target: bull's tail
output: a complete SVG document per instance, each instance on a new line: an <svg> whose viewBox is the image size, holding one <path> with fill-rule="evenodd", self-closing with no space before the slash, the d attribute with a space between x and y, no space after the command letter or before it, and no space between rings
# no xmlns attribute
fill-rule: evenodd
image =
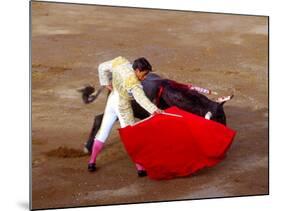
<svg viewBox="0 0 281 211"><path fill-rule="evenodd" d="M221 102L218 103L223 106L226 102L230 101L234 96L234 94L231 94L233 95L227 96L227 99Z"/></svg>
<svg viewBox="0 0 281 211"><path fill-rule="evenodd" d="M97 98L100 94L104 88L103 86L99 87L99 88L95 93L95 88L93 86L89 85L88 85L81 89L78 89L77 91L82 93L82 99L85 104L88 104L92 102L97 99Z"/></svg>

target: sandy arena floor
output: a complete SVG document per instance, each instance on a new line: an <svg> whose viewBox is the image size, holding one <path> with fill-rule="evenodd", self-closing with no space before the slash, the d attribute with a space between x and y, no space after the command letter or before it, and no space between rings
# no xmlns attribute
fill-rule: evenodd
<svg viewBox="0 0 281 211"><path fill-rule="evenodd" d="M202 13L89 6L68 4L55 4L32 2L32 196L32 208L61 207L129 203L148 201L158 201L260 194L268 194L268 28L268 21L266 17L245 16ZM138 178L134 166L123 147L116 129L119 125L117 124L97 161L99 168L93 175L87 171L88 156L83 155L81 149L89 134L94 116L103 112L106 100L106 93L102 94L96 102L89 105L83 104L77 89L88 83L98 85L97 64L120 55L124 56L132 61L138 57L145 56L152 64L157 73L165 77L185 83L191 83L217 91L221 95L234 93L236 98L224 105L229 127L237 131L237 136L224 161L213 168L203 170L189 177L163 181L154 181L147 178Z"/></svg>

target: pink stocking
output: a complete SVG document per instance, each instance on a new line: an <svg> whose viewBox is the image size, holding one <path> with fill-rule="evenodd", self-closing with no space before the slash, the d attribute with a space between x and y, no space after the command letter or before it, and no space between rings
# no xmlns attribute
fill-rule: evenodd
<svg viewBox="0 0 281 211"><path fill-rule="evenodd" d="M136 167L138 171L145 170L144 167L137 163L135 163Z"/></svg>
<svg viewBox="0 0 281 211"><path fill-rule="evenodd" d="M104 145L104 143L98 140L95 140L92 148L92 152L91 157L89 163L95 163L96 161L97 156L100 152L102 149Z"/></svg>

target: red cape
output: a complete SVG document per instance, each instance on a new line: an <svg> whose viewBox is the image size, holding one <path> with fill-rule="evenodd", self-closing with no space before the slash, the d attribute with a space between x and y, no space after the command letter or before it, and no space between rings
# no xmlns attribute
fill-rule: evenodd
<svg viewBox="0 0 281 211"><path fill-rule="evenodd" d="M213 166L223 159L234 138L236 132L219 123L200 117L182 110L176 107L171 107L164 112L180 115L183 117L170 116L162 114L158 114L146 120L131 126L119 129L120 136L127 151L134 163L139 163L146 169L148 176L152 179L168 179L177 177L190 175L200 169Z"/></svg>

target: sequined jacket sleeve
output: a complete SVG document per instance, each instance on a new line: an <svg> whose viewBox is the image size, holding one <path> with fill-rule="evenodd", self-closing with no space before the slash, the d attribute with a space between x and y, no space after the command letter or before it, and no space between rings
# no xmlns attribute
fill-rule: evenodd
<svg viewBox="0 0 281 211"><path fill-rule="evenodd" d="M140 106L141 106L151 114L155 112L158 108L148 99L144 92L140 82L136 77L135 75L132 75L125 80L125 88L127 91L128 92L132 94L134 98Z"/></svg>
<svg viewBox="0 0 281 211"><path fill-rule="evenodd" d="M112 60L102 63L98 66L99 80L101 86L110 85L112 80Z"/></svg>

